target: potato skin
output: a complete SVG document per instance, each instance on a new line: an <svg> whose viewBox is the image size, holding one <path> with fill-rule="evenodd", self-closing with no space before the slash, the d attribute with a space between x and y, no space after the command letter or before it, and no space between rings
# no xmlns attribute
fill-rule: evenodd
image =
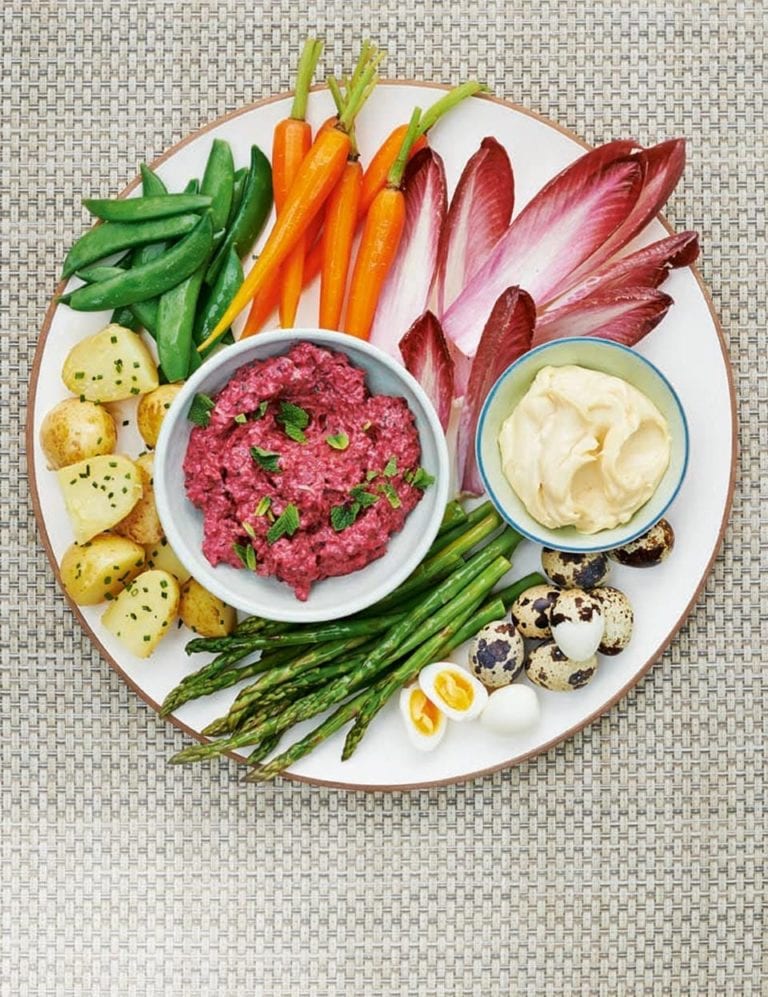
<svg viewBox="0 0 768 997"><path fill-rule="evenodd" d="M161 385L154 390L142 396L139 400L136 414L138 430L147 446L154 448L157 442L162 422L170 405L183 386L182 382Z"/></svg>
<svg viewBox="0 0 768 997"><path fill-rule="evenodd" d="M198 582L191 577L182 589L179 607L179 614L184 624L197 633L205 637L226 636L233 631L237 621L235 610L207 590Z"/></svg>
<svg viewBox="0 0 768 997"><path fill-rule="evenodd" d="M175 576L181 586L190 579L191 574L182 564L165 537L156 544L146 545L146 563L149 568L157 568L168 572Z"/></svg>
<svg viewBox="0 0 768 997"><path fill-rule="evenodd" d="M143 570L145 562L145 550L129 539L102 533L82 545L73 544L65 551L60 564L60 574L67 594L77 605L94 605L117 596L124 587Z"/></svg>
<svg viewBox="0 0 768 997"><path fill-rule="evenodd" d="M46 414L40 429L40 443L50 470L56 470L87 458L113 453L117 442L117 429L112 415L103 407L95 403L74 398L69 398L60 402Z"/></svg>
<svg viewBox="0 0 768 997"><path fill-rule="evenodd" d="M152 476L154 458L152 454L142 454L135 462L139 470L142 487L142 496L126 517L113 527L115 533L142 545L158 543L165 535L156 508Z"/></svg>

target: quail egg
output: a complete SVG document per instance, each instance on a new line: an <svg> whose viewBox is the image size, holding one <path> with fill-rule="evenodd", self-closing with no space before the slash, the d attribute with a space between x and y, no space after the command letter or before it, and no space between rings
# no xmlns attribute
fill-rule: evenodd
<svg viewBox="0 0 768 997"><path fill-rule="evenodd" d="M471 720L478 716L488 700L488 693L483 684L465 669L452 662L435 662L422 669L419 675L419 686L426 697L449 718L458 721Z"/></svg>
<svg viewBox="0 0 768 997"><path fill-rule="evenodd" d="M593 656L597 650L603 637L605 623L603 618L601 604L592 594L579 589L564 589L560 593L550 612L550 617L553 639L564 655L574 661L585 661Z"/></svg>
<svg viewBox="0 0 768 997"><path fill-rule="evenodd" d="M623 546L612 549L608 553L612 559L623 565L631 567L652 567L662 562L671 552L674 546L675 538L672 526L666 519L661 519L643 535L635 540Z"/></svg>
<svg viewBox="0 0 768 997"><path fill-rule="evenodd" d="M527 677L535 684L552 691L569 692L584 686L592 679L598 667L597 658L593 656L587 660L578 662L567 657L553 640L540 645L531 652L526 667Z"/></svg>
<svg viewBox="0 0 768 997"><path fill-rule="evenodd" d="M422 751L432 751L443 739L447 726L446 717L431 700L426 697L418 685L414 684L401 690L399 702L400 713L410 740L414 747Z"/></svg>
<svg viewBox="0 0 768 997"><path fill-rule="evenodd" d="M624 593L615 588L607 586L593 589L590 593L600 604L604 623L604 633L597 651L607 655L615 655L624 650L630 641L633 630L634 614L628 598Z"/></svg>
<svg viewBox="0 0 768 997"><path fill-rule="evenodd" d="M499 620L491 623L478 632L470 648L469 660L471 671L486 687L497 688L508 685L521 674L524 667L525 649L523 638L512 623Z"/></svg>
<svg viewBox="0 0 768 997"><path fill-rule="evenodd" d="M562 587L587 589L601 584L609 571L609 562L604 552L574 553L559 551L544 547L542 553L541 561L544 572L554 583Z"/></svg>
<svg viewBox="0 0 768 997"><path fill-rule="evenodd" d="M527 685L515 684L498 689L492 692L479 720L482 725L495 733L502 735L510 735L520 733L533 727L540 719L540 706L536 692Z"/></svg>
<svg viewBox="0 0 768 997"><path fill-rule="evenodd" d="M532 639L545 639L551 637L551 630L549 616L551 609L561 590L550 585L541 584L533 586L521 594L512 606L511 613L512 619L517 629L524 637Z"/></svg>

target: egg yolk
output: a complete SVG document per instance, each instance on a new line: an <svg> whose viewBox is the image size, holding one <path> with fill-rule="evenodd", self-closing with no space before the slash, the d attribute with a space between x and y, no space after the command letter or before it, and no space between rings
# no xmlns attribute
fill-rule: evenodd
<svg viewBox="0 0 768 997"><path fill-rule="evenodd" d="M471 707L474 697L474 692L471 682L459 673L451 671L439 672L435 680L434 690L448 706L457 711L465 711Z"/></svg>
<svg viewBox="0 0 768 997"><path fill-rule="evenodd" d="M430 736L436 733L439 725L440 714L437 708L424 694L420 689L415 689L412 693L409 702L411 721L418 732L425 736Z"/></svg>

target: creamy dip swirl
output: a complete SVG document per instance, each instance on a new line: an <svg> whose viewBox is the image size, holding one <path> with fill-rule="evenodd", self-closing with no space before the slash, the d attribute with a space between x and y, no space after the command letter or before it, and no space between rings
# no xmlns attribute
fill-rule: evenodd
<svg viewBox="0 0 768 997"><path fill-rule="evenodd" d="M526 394L502 426L499 439L504 474L532 517L548 529L573 525L578 531L590 534L624 524L654 493L670 461L670 435L666 420L646 395L621 378L575 365L548 366L539 371Z"/></svg>

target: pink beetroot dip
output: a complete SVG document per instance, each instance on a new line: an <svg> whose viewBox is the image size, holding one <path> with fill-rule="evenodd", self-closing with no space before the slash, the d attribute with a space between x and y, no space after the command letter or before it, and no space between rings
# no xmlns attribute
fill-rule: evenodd
<svg viewBox="0 0 768 997"><path fill-rule="evenodd" d="M246 562L260 575L274 576L292 586L299 600L306 600L315 581L356 571L385 554L390 535L398 531L423 494L421 488L410 480L419 469L420 443L412 412L403 398L368 393L364 372L354 367L344 354L302 341L285 354L249 364L238 371L216 397L208 425L192 429L184 462L185 482L189 499L204 512L203 553L213 565L224 563L243 568ZM268 538L268 532L290 503L298 513L299 524L292 535ZM297 413L280 405L287 402L305 412L309 423L298 433L286 425Z"/></svg>

